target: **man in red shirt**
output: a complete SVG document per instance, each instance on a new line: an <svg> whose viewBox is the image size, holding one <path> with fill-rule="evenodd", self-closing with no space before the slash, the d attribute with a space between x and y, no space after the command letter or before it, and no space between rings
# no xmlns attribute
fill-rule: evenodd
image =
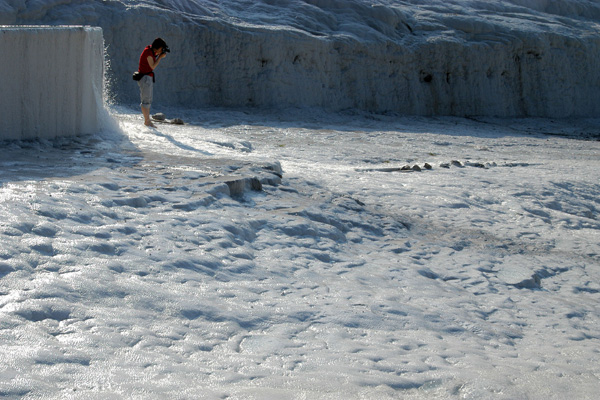
<svg viewBox="0 0 600 400"><path fill-rule="evenodd" d="M138 71L144 76L137 82L140 88L141 106L142 113L144 117L144 125L151 127L155 127L150 118L150 109L153 97L154 71L166 54L168 47L163 39L158 38L153 41L152 45L146 47L140 56Z"/></svg>

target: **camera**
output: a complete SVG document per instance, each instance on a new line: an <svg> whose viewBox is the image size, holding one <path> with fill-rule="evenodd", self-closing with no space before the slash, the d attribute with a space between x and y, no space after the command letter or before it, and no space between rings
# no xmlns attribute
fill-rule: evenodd
<svg viewBox="0 0 600 400"><path fill-rule="evenodd" d="M169 53L170 51L169 47L168 46L164 46L163 51L163 53Z"/></svg>

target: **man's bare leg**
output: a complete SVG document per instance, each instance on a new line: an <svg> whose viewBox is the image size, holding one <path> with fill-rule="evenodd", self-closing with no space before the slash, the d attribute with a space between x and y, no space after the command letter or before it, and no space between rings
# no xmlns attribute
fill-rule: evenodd
<svg viewBox="0 0 600 400"><path fill-rule="evenodd" d="M150 108L147 108L142 106L141 108L143 116L144 116L144 124L147 126L151 127L155 127L150 118Z"/></svg>

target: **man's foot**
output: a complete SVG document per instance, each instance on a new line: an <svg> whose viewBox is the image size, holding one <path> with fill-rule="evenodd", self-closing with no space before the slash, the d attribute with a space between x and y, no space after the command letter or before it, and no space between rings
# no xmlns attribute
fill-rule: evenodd
<svg viewBox="0 0 600 400"><path fill-rule="evenodd" d="M156 127L151 121L147 121L143 124L145 124L145 126L153 128L157 128Z"/></svg>

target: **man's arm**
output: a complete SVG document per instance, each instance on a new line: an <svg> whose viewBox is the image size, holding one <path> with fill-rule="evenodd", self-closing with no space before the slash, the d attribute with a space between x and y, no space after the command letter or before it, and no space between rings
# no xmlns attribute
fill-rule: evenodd
<svg viewBox="0 0 600 400"><path fill-rule="evenodd" d="M161 59L165 57L167 55L164 53L162 53L155 62L153 58L154 57L148 56L149 57L147 59L148 63L152 70L154 70L158 65Z"/></svg>

